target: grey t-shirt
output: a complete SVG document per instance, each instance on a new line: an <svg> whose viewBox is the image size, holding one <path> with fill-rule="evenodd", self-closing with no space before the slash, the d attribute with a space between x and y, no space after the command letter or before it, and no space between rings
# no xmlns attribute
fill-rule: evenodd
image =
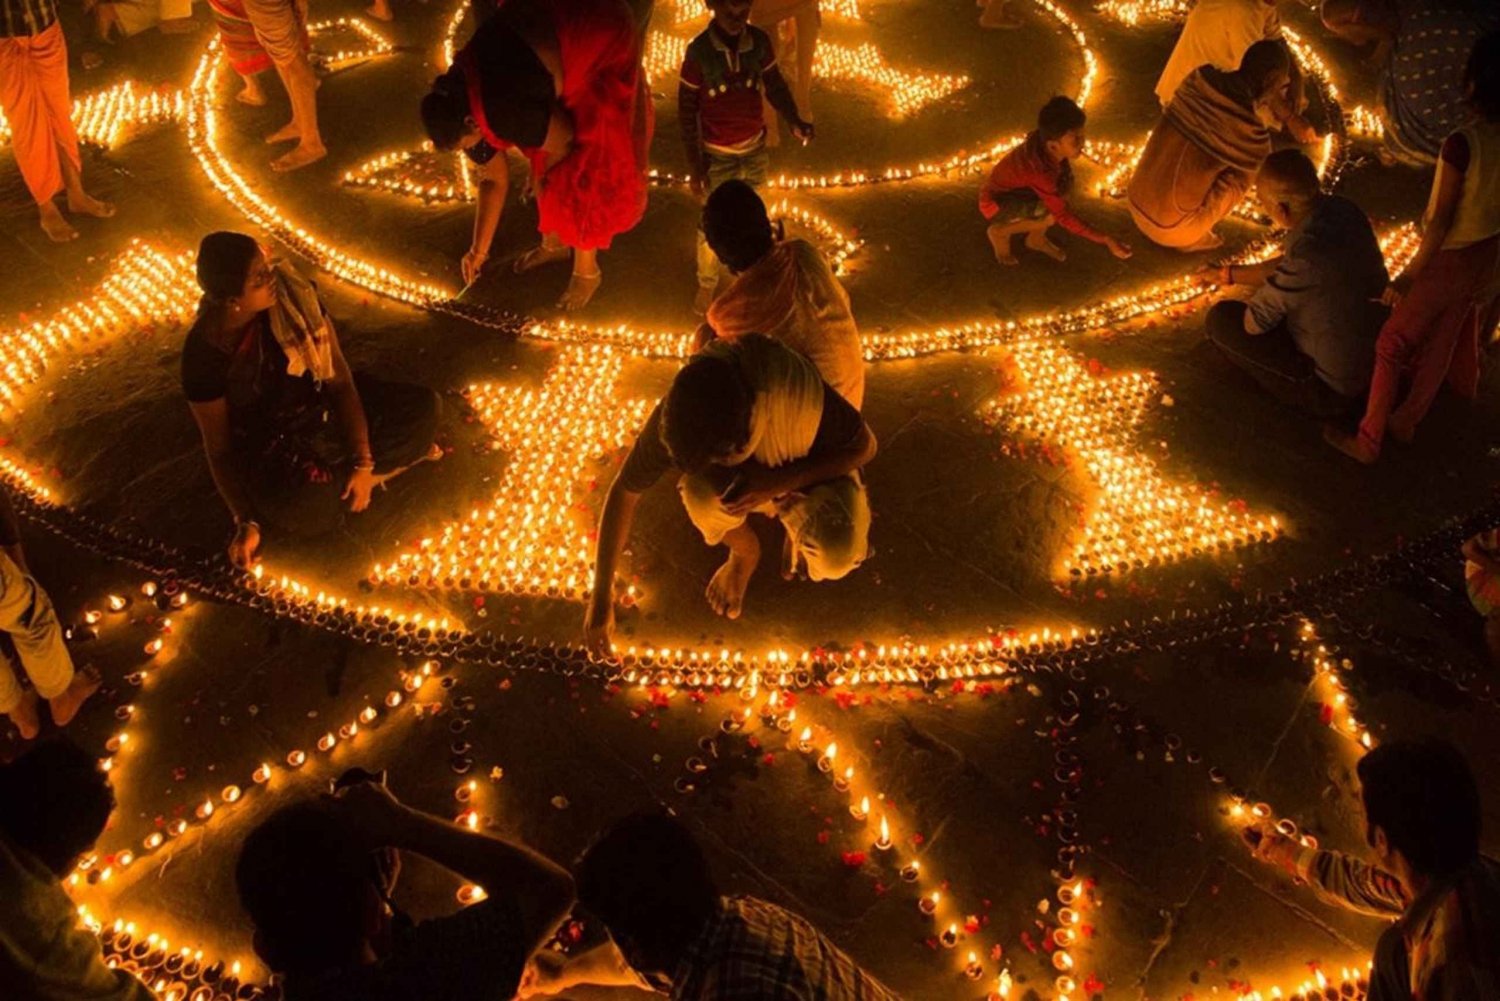
<svg viewBox="0 0 1500 1001"><path fill-rule="evenodd" d="M1277 269L1247 302L1255 333L1264 333L1284 322L1297 348L1313 360L1319 378L1338 393L1355 398L1366 393L1373 372L1375 339L1388 312L1378 301L1390 278L1367 215L1353 202L1340 196L1324 195L1318 198L1309 217L1287 235L1285 255Z"/></svg>

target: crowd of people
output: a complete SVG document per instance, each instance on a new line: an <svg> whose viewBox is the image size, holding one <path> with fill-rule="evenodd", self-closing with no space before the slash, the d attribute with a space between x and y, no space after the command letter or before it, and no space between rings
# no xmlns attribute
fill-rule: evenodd
<svg viewBox="0 0 1500 1001"><path fill-rule="evenodd" d="M1386 158L1436 169L1416 257L1393 282L1365 211L1323 187L1304 146L1315 138L1305 86L1271 0L1198 0L1155 89L1162 108L1125 191L1130 219L1146 241L1192 254L1220 247L1219 225L1248 195L1284 239L1279 257L1251 264L1204 263L1198 275L1230 293L1206 312L1206 339L1275 398L1324 421L1328 443L1361 462L1375 462L1386 435L1409 442L1445 381L1466 398L1477 393L1480 340L1494 325L1500 298L1500 13L1458 0L1325 0L1321 17L1331 33L1373 50L1380 71ZM283 977L287 999L532 997L584 984L641 986L687 1000L740 997L876 1001L896 997L804 919L766 900L722 895L700 846L681 822L655 813L622 820L569 870L528 849L402 806L382 781L361 772L331 795L282 807L245 839L235 878L262 960ZM709 24L687 46L678 81L678 111L692 191L704 199L696 256L695 348L645 422L605 496L583 629L588 649L606 659L612 653L615 577L641 495L669 476L704 543L728 549L705 594L716 614L738 619L762 553L752 515L780 524L783 577L837 581L867 559L872 512L863 477L878 445L864 416L865 356L849 297L817 247L781 236L760 195L780 123L804 143L815 136L809 104L817 5L708 0ZM377 486L437 458L441 399L430 389L352 371L316 286L246 233L216 232L202 238L195 268L203 299L181 350L181 381L214 482L234 525L227 555L236 566L253 566L279 495L329 483L355 513L368 507ZM582 308L601 284L598 254L643 217L653 112L641 65L651 0L509 0L488 13L421 103L420 118L434 145L466 155L479 176L472 240L460 266L467 284L484 270L510 190L509 149L527 160L540 241L514 261L517 273L569 261L563 309ZM1267 828L1246 831L1254 853L1347 907L1395 920L1375 951L1373 982L1380 998L1500 998L1500 868L1479 853L1479 797L1467 766L1447 744L1420 741L1379 746L1358 767L1372 863L1294 842ZM0 981L36 998L147 998L139 982L102 964L96 944L77 929L60 880L101 832L114 803L105 778L82 751L52 738L0 770L0 899L20 901L0 915ZM22 174L52 240L77 236L65 214L109 217L114 208L84 190L56 0L0 0L0 96ZM1039 109L1036 128L989 171L978 199L996 261L1018 267L1017 245L1060 262L1067 252L1047 236L1054 224L1127 260L1133 248L1073 212L1073 161L1085 152L1085 112L1062 96ZM42 730L41 706L63 727L101 683L97 670L74 667L50 601L29 569L8 498L0 506L0 624L31 687L0 662L0 709L29 741ZM239 100L262 103L257 75L274 66L289 95L293 119L267 141L297 143L272 166L291 171L325 156L301 0L211 0L227 60L244 81ZM416 924L391 903L401 852L420 855L489 890L482 904ZM1500 540L1488 532L1464 546L1470 592L1500 661ZM564 953L549 944L574 908L598 921L593 946ZM104 31L132 31L125 3L102 3ZM983 3L986 27L1014 26L1003 1Z"/></svg>

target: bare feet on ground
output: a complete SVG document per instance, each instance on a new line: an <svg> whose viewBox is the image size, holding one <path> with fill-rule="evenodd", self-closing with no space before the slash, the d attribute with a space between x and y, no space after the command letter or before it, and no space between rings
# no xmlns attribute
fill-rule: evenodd
<svg viewBox="0 0 1500 1001"><path fill-rule="evenodd" d="M327 153L326 147L320 142L311 144L304 139L291 151L272 161L272 169L278 172L290 172L323 159Z"/></svg>
<svg viewBox="0 0 1500 1001"><path fill-rule="evenodd" d="M289 123L266 136L265 140L266 144L275 144L300 139L302 133L294 121Z"/></svg>
<svg viewBox="0 0 1500 1001"><path fill-rule="evenodd" d="M993 226L987 232L987 236L993 249L996 260L1001 264L1007 266L1016 266L1018 262L1011 249L1012 243L1012 234L1004 233L1001 226Z"/></svg>
<svg viewBox="0 0 1500 1001"><path fill-rule="evenodd" d="M1373 464L1378 457L1378 450L1373 449L1356 434L1350 434L1331 426L1325 426L1323 436L1326 442L1349 457L1365 465Z"/></svg>
<svg viewBox="0 0 1500 1001"><path fill-rule="evenodd" d="M569 283L556 306L564 311L571 312L583 309L589 302L597 291L602 281L602 272L596 272L591 275L582 275L575 272L571 275Z"/></svg>
<svg viewBox="0 0 1500 1001"><path fill-rule="evenodd" d="M521 254L513 263L513 271L518 274L522 274L540 267L565 260L571 255L570 249L561 243L553 247L545 242Z"/></svg>
<svg viewBox="0 0 1500 1001"><path fill-rule="evenodd" d="M9 717L16 726L22 740L28 741L33 739L40 733L40 718L38 714L38 698L34 690L28 689L23 692L20 703L9 713Z"/></svg>
<svg viewBox="0 0 1500 1001"><path fill-rule="evenodd" d="M50 201L39 206L40 225L51 241L61 243L73 240L78 237L78 233L65 218L55 204Z"/></svg>
<svg viewBox="0 0 1500 1001"><path fill-rule="evenodd" d="M99 671L90 664L76 670L74 676L67 689L61 694L48 700L54 723L60 727L68 724L74 717L85 701L100 688L102 681Z"/></svg>
<svg viewBox="0 0 1500 1001"><path fill-rule="evenodd" d="M81 214L99 218L109 218L114 216L117 208L111 203L93 197L85 192L69 193L66 199L69 212L76 214Z"/></svg>
<svg viewBox="0 0 1500 1001"><path fill-rule="evenodd" d="M1223 245L1223 238L1211 230L1195 243L1187 247L1182 248L1182 252L1187 253L1201 252L1216 249Z"/></svg>
<svg viewBox="0 0 1500 1001"><path fill-rule="evenodd" d="M715 613L730 619L736 619L740 616L746 591L760 558L760 546L752 531L746 535L746 540L731 548L730 556L714 575L705 591L708 602Z"/></svg>
<svg viewBox="0 0 1500 1001"><path fill-rule="evenodd" d="M1066 260L1066 254L1063 249L1048 239L1043 231L1039 230L1027 235L1024 242L1028 248L1046 255L1059 262Z"/></svg>

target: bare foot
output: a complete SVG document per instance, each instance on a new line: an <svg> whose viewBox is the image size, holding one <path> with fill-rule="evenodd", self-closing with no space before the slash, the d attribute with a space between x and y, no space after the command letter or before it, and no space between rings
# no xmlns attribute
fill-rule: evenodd
<svg viewBox="0 0 1500 1001"><path fill-rule="evenodd" d="M244 79L244 84L242 88L236 95L236 100L249 106L257 107L264 106L266 102L266 98L257 78L252 76Z"/></svg>
<svg viewBox="0 0 1500 1001"><path fill-rule="evenodd" d="M441 461L444 457L445 453L441 445L433 443L427 452L420 461L431 462Z"/></svg>
<svg viewBox="0 0 1500 1001"><path fill-rule="evenodd" d="M1044 254L1059 262L1066 260L1066 254L1063 249L1048 239L1043 231L1039 230L1027 235L1024 242L1027 248Z"/></svg>
<svg viewBox="0 0 1500 1001"><path fill-rule="evenodd" d="M28 741L34 739L40 732L40 719L38 713L38 698L34 690L28 689L23 692L20 703L9 713L10 718L17 728L22 740Z"/></svg>
<svg viewBox="0 0 1500 1001"><path fill-rule="evenodd" d="M278 172L288 172L299 169L320 160L326 156L328 150L320 143L310 143L304 140L297 145L293 150L272 161L272 169Z"/></svg>
<svg viewBox="0 0 1500 1001"><path fill-rule="evenodd" d="M1223 245L1223 238L1211 229L1207 234L1194 244L1180 249L1184 253L1193 253L1217 249Z"/></svg>
<svg viewBox="0 0 1500 1001"><path fill-rule="evenodd" d="M1365 465L1373 464L1378 458L1378 449L1373 448L1358 436L1346 433L1332 426L1324 426L1323 435L1326 442L1346 455Z"/></svg>
<svg viewBox="0 0 1500 1001"><path fill-rule="evenodd" d="M78 234L54 203L49 201L39 206L40 225L48 237L54 242L62 243L71 241L77 238Z"/></svg>
<svg viewBox="0 0 1500 1001"><path fill-rule="evenodd" d="M301 131L293 121L268 135L265 139L266 144L274 144L301 139Z"/></svg>
<svg viewBox="0 0 1500 1001"><path fill-rule="evenodd" d="M393 13L389 4L388 0L376 0L364 11L368 16L381 21L388 22L393 19Z"/></svg>
<svg viewBox="0 0 1500 1001"><path fill-rule="evenodd" d="M751 532L746 534L747 541L732 549L729 557L713 576L706 590L706 597L715 613L730 619L737 619L741 614L745 593L761 556L759 542Z"/></svg>
<svg viewBox="0 0 1500 1001"><path fill-rule="evenodd" d="M100 687L102 680L98 670L91 665L86 665L76 671L67 689L61 694L48 700L53 720L59 727L67 725L74 717L85 701Z"/></svg>
<svg viewBox="0 0 1500 1001"><path fill-rule="evenodd" d="M1012 251L1012 234L1004 233L1002 226L992 226L987 231L987 236L992 247L996 260L1001 264L1007 266L1015 266L1019 263Z"/></svg>
<svg viewBox="0 0 1500 1001"><path fill-rule="evenodd" d="M591 275L572 274L568 286L557 303L557 307L569 313L580 310L587 305L597 291L602 281L602 272L597 271Z"/></svg>
<svg viewBox="0 0 1500 1001"><path fill-rule="evenodd" d="M555 246L551 246L544 242L524 253L516 259L513 265L513 271L517 274L522 274L540 267L565 260L570 256L571 251L567 246L560 243Z"/></svg>
<svg viewBox="0 0 1500 1001"><path fill-rule="evenodd" d="M87 215L98 218L109 218L115 216L116 208L112 203L97 199L80 190L76 193L69 193L65 199L70 213Z"/></svg>

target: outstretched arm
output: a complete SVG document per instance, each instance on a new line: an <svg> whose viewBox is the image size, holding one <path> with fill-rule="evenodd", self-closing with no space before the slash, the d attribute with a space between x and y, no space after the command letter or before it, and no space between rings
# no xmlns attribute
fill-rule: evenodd
<svg viewBox="0 0 1500 1001"><path fill-rule="evenodd" d="M603 658L610 656L614 621L614 581L621 553L628 538L641 494L628 489L618 474L609 488L601 515L597 536L593 585L585 620L585 644L594 655Z"/></svg>
<svg viewBox="0 0 1500 1001"><path fill-rule="evenodd" d="M469 284L477 278L489 254L495 233L502 216L509 185L509 164L505 152L501 150L479 169L475 217L470 249L463 259L462 268L464 283Z"/></svg>

